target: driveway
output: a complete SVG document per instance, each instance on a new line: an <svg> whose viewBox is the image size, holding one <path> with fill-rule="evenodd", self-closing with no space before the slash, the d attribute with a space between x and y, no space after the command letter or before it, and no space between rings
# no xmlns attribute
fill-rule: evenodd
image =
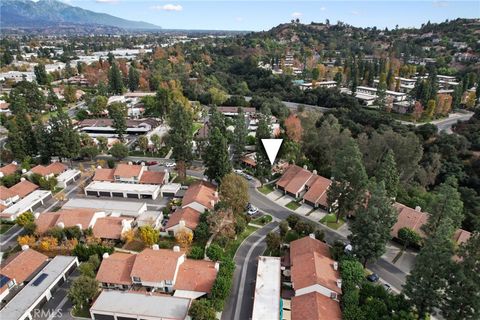
<svg viewBox="0 0 480 320"><path fill-rule="evenodd" d="M274 201L280 198L284 195L282 191L278 190L275 190L271 192L266 195L267 198Z"/></svg>
<svg viewBox="0 0 480 320"><path fill-rule="evenodd" d="M238 249L234 258L236 265L231 292L222 314L221 320L237 320L250 319L253 311L253 301L256 277L258 257L263 254L266 248L265 238L268 233L278 228L278 222L272 222L258 230L245 239Z"/></svg>
<svg viewBox="0 0 480 320"><path fill-rule="evenodd" d="M318 222L326 215L327 215L327 212L324 210L318 209L312 212L307 216L312 219L313 219Z"/></svg>
<svg viewBox="0 0 480 320"><path fill-rule="evenodd" d="M306 204L302 204L300 207L295 210L295 213L305 216L306 215L314 209L310 206Z"/></svg>
<svg viewBox="0 0 480 320"><path fill-rule="evenodd" d="M389 261L393 264L398 268L407 273L411 271L414 265L415 259L418 253L408 248L394 264L393 261L397 255L398 255L402 248L402 246L393 242L387 243L386 253L381 257L388 261Z"/></svg>
<svg viewBox="0 0 480 320"><path fill-rule="evenodd" d="M286 195L276 200L276 203L282 206L284 206L289 203L295 200L293 197Z"/></svg>

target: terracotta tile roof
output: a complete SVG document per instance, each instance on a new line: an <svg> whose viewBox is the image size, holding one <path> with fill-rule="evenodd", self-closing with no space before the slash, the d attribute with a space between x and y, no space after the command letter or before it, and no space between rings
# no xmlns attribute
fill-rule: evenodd
<svg viewBox="0 0 480 320"><path fill-rule="evenodd" d="M342 320L342 315L339 302L331 299L317 292L313 292L293 297L291 301L291 320Z"/></svg>
<svg viewBox="0 0 480 320"><path fill-rule="evenodd" d="M159 282L165 280L169 280L173 281L179 260L185 254L182 252L174 252L173 250L163 249L155 250L147 248L137 255L132 269L131 276L140 278L144 282Z"/></svg>
<svg viewBox="0 0 480 320"><path fill-rule="evenodd" d="M332 182L330 179L325 178L321 176L316 175L310 180L314 181L309 182L309 186L308 190L303 197L303 199L310 202L315 204L319 204L325 207L328 205L326 199L327 201L327 191Z"/></svg>
<svg viewBox="0 0 480 320"><path fill-rule="evenodd" d="M27 249L11 256L5 260L0 269L0 274L7 276L11 279L15 279L18 284L22 283L29 278L46 263L48 257L32 249Z"/></svg>
<svg viewBox="0 0 480 320"><path fill-rule="evenodd" d="M392 228L391 233L391 237L397 237L399 230L404 227L407 227L417 232L421 237L426 237L421 227L427 222L428 218L428 214L424 212L418 211L399 203L395 203L394 205L398 212L398 216L397 221Z"/></svg>
<svg viewBox="0 0 480 320"><path fill-rule="evenodd" d="M218 202L218 196L215 197L216 187L212 184L202 181L197 183L192 184L186 191L184 197L182 201L182 206L184 207L194 202L198 203L209 209L213 209L214 206L212 205L211 201Z"/></svg>
<svg viewBox="0 0 480 320"><path fill-rule="evenodd" d="M10 163L10 164L4 166L0 168L0 172L3 173L4 176L10 175L16 172L19 167L15 164L14 163Z"/></svg>
<svg viewBox="0 0 480 320"><path fill-rule="evenodd" d="M141 176L139 182L142 184L163 184L165 179L165 172L151 171L144 171Z"/></svg>
<svg viewBox="0 0 480 320"><path fill-rule="evenodd" d="M125 219L125 217L104 217L97 219L93 228L93 233L95 237L103 239L114 239L116 240L121 238L123 228L122 221L125 220L132 222L132 220Z"/></svg>
<svg viewBox="0 0 480 320"><path fill-rule="evenodd" d="M7 208L5 205L0 204L0 212L1 212ZM0 215L1 218L5 217L4 215ZM7 218L8 217L11 215L6 215Z"/></svg>
<svg viewBox="0 0 480 320"><path fill-rule="evenodd" d="M4 186L0 186L0 200L6 200L10 198L12 198L16 196L16 193L15 193L8 188L7 188Z"/></svg>
<svg viewBox="0 0 480 320"><path fill-rule="evenodd" d="M139 177L141 173L142 169L142 166L140 165L119 164L118 164L116 168L115 169L114 176L119 176L122 178L126 178Z"/></svg>
<svg viewBox="0 0 480 320"><path fill-rule="evenodd" d="M27 180L23 180L11 187L10 190L11 191L16 194L21 198L22 198L39 188L37 185Z"/></svg>
<svg viewBox="0 0 480 320"><path fill-rule="evenodd" d="M111 169L97 168L95 171L94 178L93 176L93 181L106 181L113 182L114 180L114 173L115 169Z"/></svg>
<svg viewBox="0 0 480 320"><path fill-rule="evenodd" d="M471 236L471 233L465 230L461 229L457 229L457 230L454 235L454 240L457 245L463 244L469 240Z"/></svg>
<svg viewBox="0 0 480 320"><path fill-rule="evenodd" d="M299 192L307 183L313 175L310 171L295 165L291 165L286 171L280 179L278 180L277 185L283 188L287 192L295 194Z"/></svg>
<svg viewBox="0 0 480 320"><path fill-rule="evenodd" d="M335 261L330 257L329 248L325 243L307 236L301 239L293 241L290 245L291 269L291 277L294 288L296 290L318 284L340 294L342 289L337 286L337 279L340 279L340 275L338 270L334 270L333 265Z"/></svg>
<svg viewBox="0 0 480 320"><path fill-rule="evenodd" d="M60 223L63 223L65 227L72 227L78 224L82 224L82 229L86 229L89 227L96 212L96 210L92 209L87 209L81 208L79 209L66 209L56 212L44 213L40 214L35 222L37 226L36 232L40 234L45 233L49 229L55 226Z"/></svg>
<svg viewBox="0 0 480 320"><path fill-rule="evenodd" d="M165 227L165 229L168 229L176 225L178 225L181 220L185 220L185 226L190 229L193 230L197 227L200 221L200 219L201 213L189 207L178 209L172 214L171 214L168 222Z"/></svg>
<svg viewBox="0 0 480 320"><path fill-rule="evenodd" d="M53 162L47 166L39 165L36 166L30 170L31 172L42 175L43 176L51 174L57 175L67 170L68 167L62 163L58 162Z"/></svg>
<svg viewBox="0 0 480 320"><path fill-rule="evenodd" d="M180 265L175 285L175 290L183 290L201 292L205 292L210 293L217 275L217 271L215 267L215 262L199 260L186 259L184 263Z"/></svg>
<svg viewBox="0 0 480 320"><path fill-rule="evenodd" d="M115 252L107 258L103 259L97 274L96 276L96 280L103 283L110 283L115 284L128 285L132 284L132 280L130 275L135 261L136 256L135 254L123 253Z"/></svg>

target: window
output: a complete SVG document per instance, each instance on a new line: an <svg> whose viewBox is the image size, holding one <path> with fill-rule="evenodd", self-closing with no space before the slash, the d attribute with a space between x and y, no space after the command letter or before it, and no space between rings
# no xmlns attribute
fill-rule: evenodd
<svg viewBox="0 0 480 320"><path fill-rule="evenodd" d="M141 279L138 277L131 277L133 278L133 282L141 282Z"/></svg>

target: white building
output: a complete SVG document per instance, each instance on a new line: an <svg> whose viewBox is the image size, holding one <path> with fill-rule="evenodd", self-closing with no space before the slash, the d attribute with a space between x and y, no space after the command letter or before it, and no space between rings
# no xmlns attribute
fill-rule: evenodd
<svg viewBox="0 0 480 320"><path fill-rule="evenodd" d="M144 202L122 201L114 201L99 199L91 199L75 198L70 200L61 207L64 209L78 209L82 208L93 209L104 212L110 215L115 216L124 216L137 217L147 212L147 204Z"/></svg>
<svg viewBox="0 0 480 320"><path fill-rule="evenodd" d="M278 257L272 257L260 256L258 262L253 309L251 320L280 319L281 268L281 259Z"/></svg>
<svg viewBox="0 0 480 320"><path fill-rule="evenodd" d="M119 197L123 198L144 199L155 199L159 196L160 192L160 185L140 184L132 184L124 183L108 182L94 181L85 188L85 195L89 196L106 197Z"/></svg>
<svg viewBox="0 0 480 320"><path fill-rule="evenodd" d="M76 181L80 178L81 174L80 170L74 169L67 169L69 170L63 172L56 177L57 181L57 187L64 188L65 188L70 184Z"/></svg>
<svg viewBox="0 0 480 320"><path fill-rule="evenodd" d="M42 190L35 190L24 198L20 200L20 201L5 209L0 216L11 220L16 220L17 216L27 211L33 211L37 208L43 205L47 201L52 198L52 194L50 191Z"/></svg>

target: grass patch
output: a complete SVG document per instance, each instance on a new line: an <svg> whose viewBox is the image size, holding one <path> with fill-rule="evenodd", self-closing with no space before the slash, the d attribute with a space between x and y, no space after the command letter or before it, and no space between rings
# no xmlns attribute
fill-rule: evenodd
<svg viewBox="0 0 480 320"><path fill-rule="evenodd" d="M13 227L14 224L12 223L7 223L9 222L6 223L2 221L0 225L0 234L2 234L6 232L12 227Z"/></svg>
<svg viewBox="0 0 480 320"><path fill-rule="evenodd" d="M273 217L269 215L265 215L251 221L251 223L259 225L265 225L272 221Z"/></svg>
<svg viewBox="0 0 480 320"><path fill-rule="evenodd" d="M294 211L300 207L301 206L298 202L294 201L292 201L285 205L285 206L290 209Z"/></svg>
<svg viewBox="0 0 480 320"><path fill-rule="evenodd" d="M194 178L196 177L187 176L185 180L183 181L182 182L179 176L177 176L171 181L175 183L180 183L184 185L188 186L195 182L199 180L200 179Z"/></svg>
<svg viewBox="0 0 480 320"><path fill-rule="evenodd" d="M88 306L81 309L73 308L71 314L76 317L80 317L90 319L90 315L89 308Z"/></svg>
<svg viewBox="0 0 480 320"><path fill-rule="evenodd" d="M258 189L261 193L266 195L274 191L274 187L271 185L264 185L258 188Z"/></svg>
<svg viewBox="0 0 480 320"><path fill-rule="evenodd" d="M129 152L129 156L141 157L145 157L147 161L149 157L160 158L164 158L167 154L169 150L169 148L167 147L162 147L156 152L148 152L144 153L143 151L137 150L132 150Z"/></svg>
<svg viewBox="0 0 480 320"><path fill-rule="evenodd" d="M335 229L335 230L342 226L345 222L344 220L340 218L337 224L336 219L336 215L334 214L328 214L319 221L324 224L330 228Z"/></svg>
<svg viewBox="0 0 480 320"><path fill-rule="evenodd" d="M236 239L231 241L226 245L225 250L225 254L230 257L233 258L238 248L245 238L246 238L251 234L257 230L258 230L258 228L251 226L247 226L243 232L241 234L237 235Z"/></svg>
<svg viewBox="0 0 480 320"><path fill-rule="evenodd" d="M194 122L192 128L192 134L195 134L199 129L203 127L203 124L201 123Z"/></svg>

